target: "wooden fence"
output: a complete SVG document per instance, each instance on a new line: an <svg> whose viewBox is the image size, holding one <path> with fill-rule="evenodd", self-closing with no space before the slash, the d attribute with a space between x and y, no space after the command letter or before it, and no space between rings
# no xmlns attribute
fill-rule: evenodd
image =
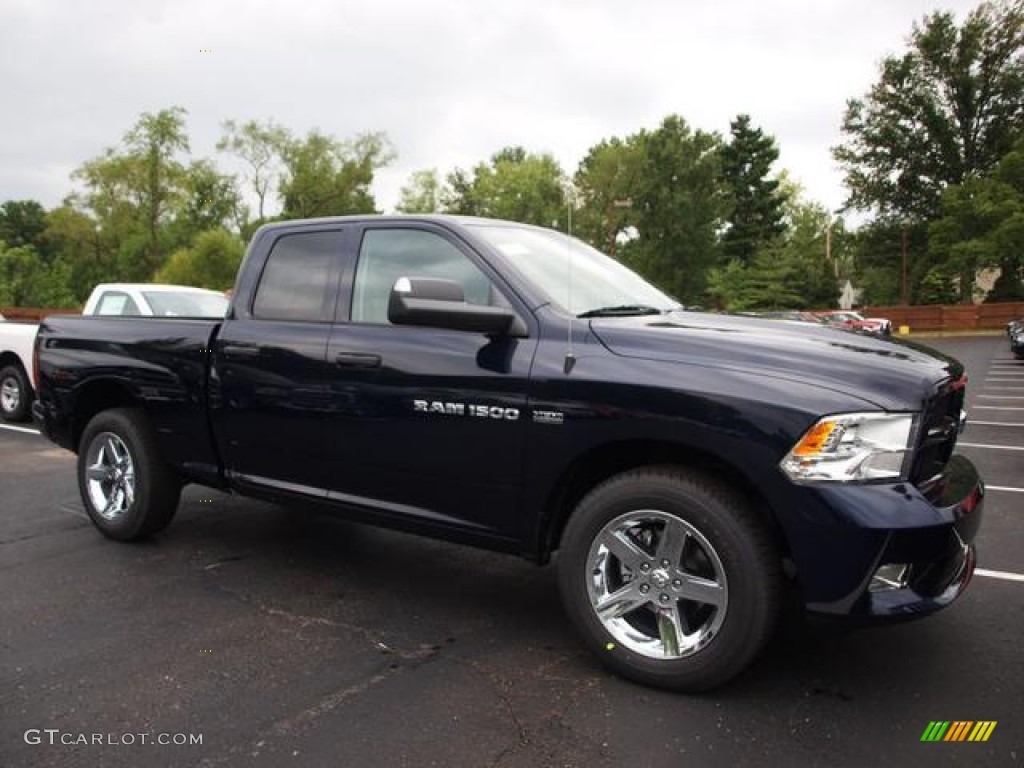
<svg viewBox="0 0 1024 768"><path fill-rule="evenodd" d="M49 315L61 315L79 314L82 309L25 308L27 307L0 307L0 314L8 321L13 322L32 323L34 324L39 323L42 318Z"/></svg>
<svg viewBox="0 0 1024 768"><path fill-rule="evenodd" d="M871 317L884 317L890 319L896 331L900 326L907 326L913 331L964 331L994 329L1002 329L1012 319L1024 317L1024 302L1004 302L991 304L866 307L858 310L861 314Z"/></svg>

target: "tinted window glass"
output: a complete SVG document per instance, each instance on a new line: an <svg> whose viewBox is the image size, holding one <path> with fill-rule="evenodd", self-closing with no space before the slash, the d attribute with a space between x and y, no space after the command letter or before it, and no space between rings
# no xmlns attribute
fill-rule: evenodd
<svg viewBox="0 0 1024 768"><path fill-rule="evenodd" d="M320 321L325 319L324 300L330 274L331 262L338 247L339 232L308 232L281 236L274 245L263 271L253 307L253 313L256 318L307 321Z"/></svg>
<svg viewBox="0 0 1024 768"><path fill-rule="evenodd" d="M427 231L407 229L368 230L363 237L353 294L352 322L388 324L387 307L391 289L400 277L421 278L444 278L461 283L466 302L477 304L494 304L490 281L463 253L442 237Z"/></svg>

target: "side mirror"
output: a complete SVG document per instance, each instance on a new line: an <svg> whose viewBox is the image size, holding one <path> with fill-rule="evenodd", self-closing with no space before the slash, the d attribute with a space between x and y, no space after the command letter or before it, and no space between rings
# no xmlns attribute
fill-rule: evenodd
<svg viewBox="0 0 1024 768"><path fill-rule="evenodd" d="M461 283L445 279L401 277L396 282L390 294L388 308L388 318L391 324L430 327L479 333L491 336L525 336L527 332L524 322L511 310L503 307L470 304L465 301Z"/></svg>

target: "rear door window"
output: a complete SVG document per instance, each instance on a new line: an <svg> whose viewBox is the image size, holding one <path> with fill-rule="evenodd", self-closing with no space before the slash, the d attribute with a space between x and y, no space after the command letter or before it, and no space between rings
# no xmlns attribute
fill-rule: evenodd
<svg viewBox="0 0 1024 768"><path fill-rule="evenodd" d="M282 235L274 244L263 270L253 303L253 317L260 319L325 322L331 317L336 290L334 284L332 266L340 248L340 231L315 231Z"/></svg>

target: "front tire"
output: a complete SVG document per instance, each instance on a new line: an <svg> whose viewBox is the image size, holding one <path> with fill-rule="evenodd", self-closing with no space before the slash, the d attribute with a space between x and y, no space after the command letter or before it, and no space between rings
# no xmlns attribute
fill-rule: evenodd
<svg viewBox="0 0 1024 768"><path fill-rule="evenodd" d="M102 411L90 421L83 433L79 447L77 472L81 498L91 520L106 537L122 541L135 541L151 536L167 526L176 512L180 497L181 483L175 473L160 458L152 428L144 412L139 409L118 409Z"/></svg>
<svg viewBox="0 0 1024 768"><path fill-rule="evenodd" d="M0 370L0 415L5 421L18 422L26 421L28 417L32 400L32 389L27 376L19 365L9 365Z"/></svg>
<svg viewBox="0 0 1024 768"><path fill-rule="evenodd" d="M780 614L782 597L781 560L769 528L744 497L715 477L680 468L656 467L622 473L594 489L579 503L564 532L558 561L561 592L566 609L588 645L608 667L627 678L656 687L692 692L710 689L730 679L746 667L771 636Z"/></svg>

